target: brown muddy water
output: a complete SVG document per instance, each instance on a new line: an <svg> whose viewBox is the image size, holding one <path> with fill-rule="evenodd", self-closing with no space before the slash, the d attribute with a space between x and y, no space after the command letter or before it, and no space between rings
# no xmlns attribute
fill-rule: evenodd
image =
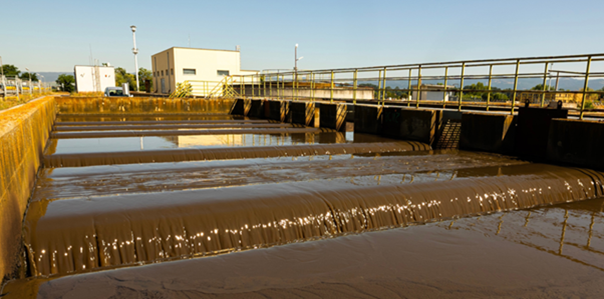
<svg viewBox="0 0 604 299"><path fill-rule="evenodd" d="M259 126L269 122L245 122L254 134L223 134L222 123L204 123L213 134L131 137L65 138L55 134L45 154L45 168L40 172L24 222L25 265L22 279L8 282L2 291L6 298L341 298L579 297L598 297L604 290L604 225L602 173L591 170L525 162L512 157L460 151L431 151L427 145L360 134L330 132L321 130L297 134ZM62 115L56 128L72 126L95 132L103 121L120 132L151 122L148 132L167 120L161 119L95 120L79 123L75 117ZM169 125L184 126L191 125L190 119L172 119Z"/></svg>

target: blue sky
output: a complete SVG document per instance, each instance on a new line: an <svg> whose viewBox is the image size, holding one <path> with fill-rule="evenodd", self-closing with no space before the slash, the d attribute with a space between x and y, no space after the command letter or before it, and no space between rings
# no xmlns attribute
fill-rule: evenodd
<svg viewBox="0 0 604 299"><path fill-rule="evenodd" d="M58 1L31 1L10 13L5 13L0 24L0 54L5 64L13 64L23 70L27 67L34 72L51 71L72 71L75 64L89 64L90 48L95 59L134 71L130 25L136 25L140 67L150 68L151 55L173 46L188 46L188 37L192 47L220 49L235 49L236 45L241 45L243 69L292 69L294 44L299 43L300 69L318 69L472 59L596 53L604 52L603 1L530 1L349 1L100 1Z"/></svg>

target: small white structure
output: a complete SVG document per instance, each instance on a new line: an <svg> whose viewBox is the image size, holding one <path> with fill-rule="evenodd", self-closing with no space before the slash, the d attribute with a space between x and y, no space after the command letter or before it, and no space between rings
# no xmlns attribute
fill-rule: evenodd
<svg viewBox="0 0 604 299"><path fill-rule="evenodd" d="M107 87L115 87L115 71L113 66L74 66L74 74L77 92L104 92Z"/></svg>
<svg viewBox="0 0 604 299"><path fill-rule="evenodd" d="M449 101L451 97L455 95L455 93L451 91L445 91L445 85L429 84L422 84L420 89L420 93L419 101L444 101L442 100ZM412 100L418 100L417 89L418 89L417 85L413 85L412 88L413 89L412 96ZM454 89L454 86L447 85L447 89Z"/></svg>
<svg viewBox="0 0 604 299"><path fill-rule="evenodd" d="M176 84L187 81L192 85L193 89L192 94L196 96L205 96L215 89L226 76L233 76L233 83L239 82L238 75L247 75L259 73L256 71L249 71L241 70L240 50L222 50L191 48L173 47L153 55L152 56L152 67L154 92L158 93L167 94L173 92L176 88Z"/></svg>

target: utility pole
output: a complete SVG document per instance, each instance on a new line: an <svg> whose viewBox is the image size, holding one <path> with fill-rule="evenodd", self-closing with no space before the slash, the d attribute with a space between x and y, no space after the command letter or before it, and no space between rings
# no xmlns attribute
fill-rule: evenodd
<svg viewBox="0 0 604 299"><path fill-rule="evenodd" d="M3 92L3 96L6 97L7 95L7 89L4 74L2 61L2 57L0 55L0 74L1 78L0 83L2 84Z"/></svg>
<svg viewBox="0 0 604 299"><path fill-rule="evenodd" d="M136 91L139 91L139 82L138 67L138 63L137 58L138 50L136 46L136 37L135 39L136 26L133 25L129 28L131 28L133 36L133 51L135 63L135 67L136 85Z"/></svg>
<svg viewBox="0 0 604 299"><path fill-rule="evenodd" d="M297 54L298 44L296 44L295 47L295 58L294 77L294 81L292 87L292 91L296 90L296 96L297 98L297 94L298 90L297 91L298 85L298 71L297 62L303 58L303 57L298 58Z"/></svg>
<svg viewBox="0 0 604 299"><path fill-rule="evenodd" d="M28 73L29 77L29 91L30 95L33 94L32 81L32 74L28 68L25 68Z"/></svg>

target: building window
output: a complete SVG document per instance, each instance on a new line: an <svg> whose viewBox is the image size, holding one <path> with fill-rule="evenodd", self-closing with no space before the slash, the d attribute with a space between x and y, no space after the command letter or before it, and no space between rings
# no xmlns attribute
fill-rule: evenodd
<svg viewBox="0 0 604 299"><path fill-rule="evenodd" d="M171 71L171 75L174 75L174 72L172 68Z"/></svg>
<svg viewBox="0 0 604 299"><path fill-rule="evenodd" d="M164 76L164 73L162 69L161 74L161 76Z"/></svg>
<svg viewBox="0 0 604 299"><path fill-rule="evenodd" d="M196 69L183 69L183 75L196 75Z"/></svg>
<svg viewBox="0 0 604 299"><path fill-rule="evenodd" d="M229 76L229 71L227 70L217 70L217 75L220 76Z"/></svg>

